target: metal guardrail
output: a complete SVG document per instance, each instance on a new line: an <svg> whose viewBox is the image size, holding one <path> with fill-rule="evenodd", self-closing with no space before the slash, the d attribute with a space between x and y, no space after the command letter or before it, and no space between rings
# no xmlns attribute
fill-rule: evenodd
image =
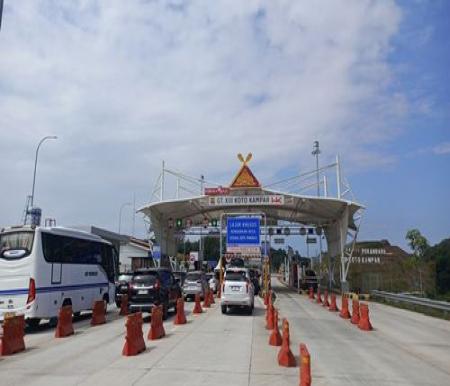
<svg viewBox="0 0 450 386"><path fill-rule="evenodd" d="M450 303L443 301L438 301L426 298L422 298L410 295L393 293L381 291L375 290L371 291L371 295L394 301L418 305L430 308L437 309L448 312L450 312Z"/></svg>

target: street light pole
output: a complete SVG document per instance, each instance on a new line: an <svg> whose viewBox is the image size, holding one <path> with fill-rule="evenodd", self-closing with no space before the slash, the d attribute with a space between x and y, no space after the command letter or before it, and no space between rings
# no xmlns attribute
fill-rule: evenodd
<svg viewBox="0 0 450 386"><path fill-rule="evenodd" d="M316 168L317 188L317 195L319 198L320 194L320 184L319 165L319 155L321 152L319 146L319 141L314 141L312 155L315 155L316 161Z"/></svg>
<svg viewBox="0 0 450 386"><path fill-rule="evenodd" d="M51 139L57 139L57 136L44 136L40 141L36 149L35 159L34 170L33 178L32 191L30 202L31 209L33 207L34 203L34 195L35 187L36 175L37 167L38 155L40 147L44 141Z"/></svg>
<svg viewBox="0 0 450 386"><path fill-rule="evenodd" d="M121 231L121 223L122 215L122 211L125 206L130 206L133 204L129 202L125 202L127 203L123 203L120 208L119 213L119 219L118 232L120 235Z"/></svg>

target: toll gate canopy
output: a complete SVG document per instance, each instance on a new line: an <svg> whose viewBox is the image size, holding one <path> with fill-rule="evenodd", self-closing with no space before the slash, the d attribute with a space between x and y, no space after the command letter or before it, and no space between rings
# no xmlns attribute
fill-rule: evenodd
<svg viewBox="0 0 450 386"><path fill-rule="evenodd" d="M284 221L317 227L322 229L327 245L328 254L333 257L340 257L342 265L341 281L345 281L351 256L351 249L346 248L349 234L353 232L355 242L359 226L355 221L355 214L364 207L360 204L342 198L326 197L318 197L280 192L262 187L248 166L249 156L246 161L241 158L242 165L229 187L207 188L203 190L204 194L188 198L165 200L150 203L142 207L137 211L146 215L151 223L151 227L160 246L162 255L172 256L176 255L177 242L176 238L178 230L174 223L175 219L181 219L184 227L203 226L205 222L220 218L228 214L264 214L268 224L274 224L278 221Z"/></svg>

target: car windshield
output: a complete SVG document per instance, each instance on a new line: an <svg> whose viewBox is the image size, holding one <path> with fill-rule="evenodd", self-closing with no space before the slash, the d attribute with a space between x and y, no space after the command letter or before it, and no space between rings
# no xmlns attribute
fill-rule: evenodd
<svg viewBox="0 0 450 386"><path fill-rule="evenodd" d="M32 249L34 238L34 231L18 231L16 232L9 232L0 234L0 257L7 259L16 259L24 257L30 254ZM22 253L13 253L13 251L22 251Z"/></svg>
<svg viewBox="0 0 450 386"><path fill-rule="evenodd" d="M133 277L133 282L136 284L152 285L155 284L157 277L157 275L155 274L138 274Z"/></svg>
<svg viewBox="0 0 450 386"><path fill-rule="evenodd" d="M225 276L225 280L230 281L246 281L246 275L244 271L227 271Z"/></svg>
<svg viewBox="0 0 450 386"><path fill-rule="evenodd" d="M196 281L201 280L201 274L199 273L191 273L187 274L187 275L185 280L188 281Z"/></svg>
<svg viewBox="0 0 450 386"><path fill-rule="evenodd" d="M133 276L130 274L131 275L125 274L121 274L123 275L119 275L118 279L119 281L123 281L127 282L131 281L131 280Z"/></svg>

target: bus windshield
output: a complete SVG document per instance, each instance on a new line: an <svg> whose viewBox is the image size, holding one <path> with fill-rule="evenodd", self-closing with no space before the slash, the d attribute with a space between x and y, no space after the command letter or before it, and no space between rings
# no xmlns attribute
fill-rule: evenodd
<svg viewBox="0 0 450 386"><path fill-rule="evenodd" d="M30 254L32 249L34 237L34 232L30 231L18 231L16 232L8 232L0 234L0 257L6 259L11 260L21 258L26 256Z"/></svg>

